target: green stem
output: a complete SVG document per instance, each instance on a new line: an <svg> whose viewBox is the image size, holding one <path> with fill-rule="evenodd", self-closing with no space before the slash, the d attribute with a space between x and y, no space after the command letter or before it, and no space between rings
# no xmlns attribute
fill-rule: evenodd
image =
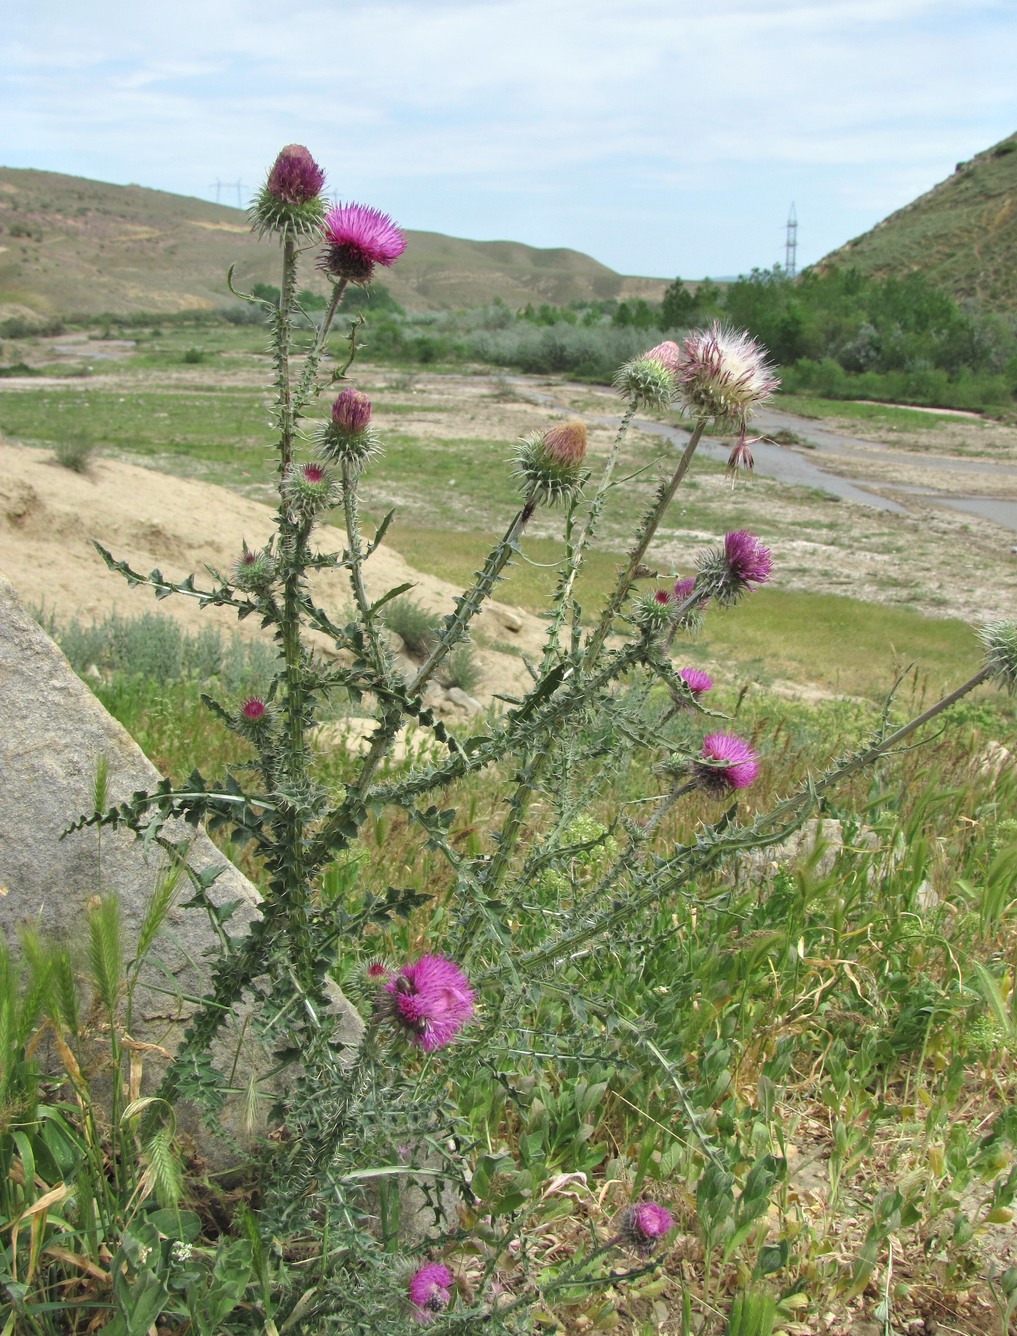
<svg viewBox="0 0 1017 1336"><path fill-rule="evenodd" d="M307 356L305 366L298 385L294 399L294 413L298 414L311 396L315 378L330 328L349 281L345 278L333 285L332 298L317 333L315 341Z"/></svg>
<svg viewBox="0 0 1017 1336"><path fill-rule="evenodd" d="M706 423L702 418L696 425L672 478L660 488L656 503L644 522L642 530L630 555L628 565L618 580L615 589L587 646L587 662L593 662L600 651L623 604L656 531L679 486L687 472L704 431Z"/></svg>
<svg viewBox="0 0 1017 1336"><path fill-rule="evenodd" d="M581 533L575 544L569 546L567 566L555 596L555 608L549 631L543 664L545 672L550 665L558 649L558 638L566 617L576 579L605 503L622 444L636 410L637 402L633 396L622 418Z"/></svg>

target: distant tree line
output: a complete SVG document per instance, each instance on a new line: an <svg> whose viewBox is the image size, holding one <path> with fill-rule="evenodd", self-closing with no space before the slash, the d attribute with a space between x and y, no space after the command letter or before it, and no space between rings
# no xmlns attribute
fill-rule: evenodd
<svg viewBox="0 0 1017 1336"><path fill-rule="evenodd" d="M371 325L371 355L382 358L401 357L428 364L482 361L533 373L563 373L581 379L608 383L620 362L664 338L679 338L685 330L716 320L747 331L768 349L786 389L829 397L896 399L912 403L975 408L1012 408L1017 388L1017 324L1014 317L987 312L970 303L960 303L916 272L901 278L871 278L854 269L809 270L793 281L778 268L757 271L724 285L706 279L694 285L675 278L658 304L642 298L586 301L563 306L541 301L513 311L502 301L459 312L402 314L378 303Z"/></svg>

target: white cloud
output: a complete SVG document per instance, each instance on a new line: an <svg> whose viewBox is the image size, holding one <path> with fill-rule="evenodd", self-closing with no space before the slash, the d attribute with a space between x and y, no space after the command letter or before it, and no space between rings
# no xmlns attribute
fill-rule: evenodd
<svg viewBox="0 0 1017 1336"><path fill-rule="evenodd" d="M0 108L14 165L33 165L207 195L209 180L226 175L256 185L281 143L308 142L342 193L397 201L411 227L417 210L439 229L455 233L457 216L484 234L542 238L555 219L556 244L573 244L606 258L629 219L643 219L642 236L664 236L695 193L697 206L731 218L745 199L769 201L772 191L837 180L822 193L833 231L839 209L845 237L906 200L901 190L925 189L963 158L1013 129L1013 0L791 0L714 0L707 11L697 0L556 0L347 0L340 6L297 0L284 10L266 0L181 0L172 7L138 7L135 0L96 0L78 12L61 0L39 0L8 17L0 46ZM730 235L740 247L755 225L762 249L775 224L741 217ZM634 267L667 271L672 260L648 255ZM740 265L735 255L714 273Z"/></svg>

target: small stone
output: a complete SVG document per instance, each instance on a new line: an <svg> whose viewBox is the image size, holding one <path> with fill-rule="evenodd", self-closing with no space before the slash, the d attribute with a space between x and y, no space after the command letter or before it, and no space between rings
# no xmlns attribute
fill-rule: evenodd
<svg viewBox="0 0 1017 1336"><path fill-rule="evenodd" d="M509 608L505 608L500 611L499 619L504 629L517 634L523 629L524 624L523 619L518 613Z"/></svg>
<svg viewBox="0 0 1017 1336"><path fill-rule="evenodd" d="M446 693L447 699L470 715L480 713L483 708L480 702L458 687L450 687Z"/></svg>

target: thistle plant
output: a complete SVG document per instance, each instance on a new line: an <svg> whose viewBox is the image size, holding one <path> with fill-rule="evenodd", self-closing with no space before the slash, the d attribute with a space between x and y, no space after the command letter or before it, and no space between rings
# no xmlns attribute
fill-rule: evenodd
<svg viewBox="0 0 1017 1336"><path fill-rule="evenodd" d="M100 547L106 563L133 583L256 619L274 636L279 665L256 695L206 705L252 749L250 766L212 781L195 772L184 786L163 785L79 823L123 826L156 841L170 816L205 822L250 845L263 871L263 911L246 938L229 942L159 1092L161 1099L198 1098L213 1116L224 1085L211 1071L210 1046L225 1021L246 999L285 1086L266 1198L273 1228L292 1228L337 1210L363 1251L370 1235L348 1223L365 1210L360 1181L431 1173L416 1152L426 1143L469 1203L478 1200L460 1152L443 1149L464 1124L450 1091L457 1080L461 1104L484 1057L539 1033L547 1000L584 955L634 929L655 933L659 905L687 906L697 880L749 850L783 841L847 775L901 746L920 727L991 676L1012 691L1017 675L1014 630L1005 624L985 631L986 665L963 686L896 729L886 717L869 744L745 821L741 802L767 760L706 708L710 676L672 661L675 639L692 634L714 606L731 606L771 579L777 564L759 536L732 529L717 547L688 555L690 574L655 596L636 592L645 559L710 422L743 432L754 410L777 386L763 352L748 336L718 327L652 348L620 369L615 383L625 405L616 438L595 478L582 421L535 424L514 458L517 505L472 582L437 626L425 656L408 680L398 673L384 634L387 605L405 588L369 595L365 573L392 517L367 537L360 505L384 439L367 396L350 381L360 349L358 320L334 332L345 289L399 260L406 242L391 218L364 204L322 205L323 174L306 148L283 149L252 209L252 227L282 247L280 301L264 305L272 335L277 501L273 539L259 550L245 546L228 571L203 582L143 575ZM525 695L488 714L476 731L453 729L432 714L422 691L461 645L519 549L530 520L540 506L560 512L564 543L544 648ZM687 446L665 466L605 605L589 611L578 604L579 579L613 489L620 451L636 412L674 405L691 420ZM331 871L366 844L366 832L381 813L395 813L444 867L442 897L389 887L383 898L359 882L338 902L323 891ZM715 1135L693 1104L650 1016L626 1017L623 999L588 996L566 988L577 1036L585 1026L613 1049L629 1043L657 1061L701 1165L723 1163ZM423 1262L400 1292L419 1317L473 1313L506 1322L531 1292L495 1306L492 1282L516 1235L489 1228L487 1262L469 1300L460 1294L443 1262ZM316 764L312 729L333 696L371 703L374 725L367 752L341 789L326 787ZM593 801L636 755L661 784L588 840L574 837ZM476 848L455 839L455 798L486 772L502 778L505 800ZM308 257L332 284L331 300L309 336L294 325L298 269ZM666 1207L641 1200L623 1215L620 1234L647 1259L672 1226ZM314 601L313 576L324 569L345 572L355 613L344 623ZM409 723L429 732L437 746L408 770L381 771L400 730ZM363 1011L365 1036L350 1050L336 1043L337 982ZM675 819L683 799L713 802L716 818L682 838ZM397 967L377 962L386 934L413 944ZM594 876L555 875L593 847L600 851ZM343 533L341 550L330 550L324 520L335 516ZM326 658L312 649L312 635L326 638L336 654ZM321 1302L343 1287L322 1274ZM537 885L549 889L537 914L531 903Z"/></svg>

